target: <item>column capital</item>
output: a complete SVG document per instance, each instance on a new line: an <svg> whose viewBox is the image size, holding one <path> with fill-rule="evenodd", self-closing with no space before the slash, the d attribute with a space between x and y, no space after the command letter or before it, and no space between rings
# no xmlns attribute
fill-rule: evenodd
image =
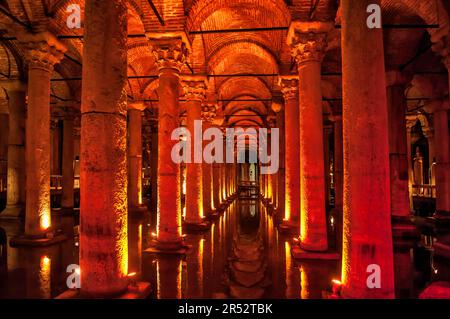
<svg viewBox="0 0 450 319"><path fill-rule="evenodd" d="M27 84L24 82L20 80L4 80L0 81L0 86L8 92L27 92Z"/></svg>
<svg viewBox="0 0 450 319"><path fill-rule="evenodd" d="M155 58L155 62L160 73L164 70L172 70L179 75L186 61L186 59L189 53L189 42L183 34L169 34L171 35L156 33L147 33L146 35L151 45L153 55Z"/></svg>
<svg viewBox="0 0 450 319"><path fill-rule="evenodd" d="M36 33L38 34L24 33L18 35L19 44L25 50L25 60L29 67L32 68L43 69L49 71L53 71L54 65L60 62L64 58L64 54L67 50L67 47L60 42L54 35L48 32Z"/></svg>
<svg viewBox="0 0 450 319"><path fill-rule="evenodd" d="M294 75L290 76L280 76L279 79L279 86L281 87L281 91L283 95L285 100L294 99L294 98L298 98L298 87L299 83L298 76L292 76Z"/></svg>
<svg viewBox="0 0 450 319"><path fill-rule="evenodd" d="M413 74L402 72L399 70L390 70L386 72L386 85L387 87L396 86L403 86L410 82L412 80Z"/></svg>
<svg viewBox="0 0 450 319"><path fill-rule="evenodd" d="M406 118L406 128L409 135L411 132L412 127L417 123L417 118L415 116L407 115Z"/></svg>
<svg viewBox="0 0 450 319"><path fill-rule="evenodd" d="M290 24L287 39L287 44L290 46L291 54L295 59L299 66L307 62L321 62L323 58L327 45L327 34L333 29L333 23L329 22L301 22L295 21Z"/></svg>
<svg viewBox="0 0 450 319"><path fill-rule="evenodd" d="M216 118L217 112L217 108L216 104L212 103L213 104L206 104L202 106L202 120L209 123L213 123L214 119Z"/></svg>
<svg viewBox="0 0 450 319"><path fill-rule="evenodd" d="M146 106L144 102L140 101L138 102L129 102L127 106L128 106L128 110L133 110L142 111L146 109Z"/></svg>
<svg viewBox="0 0 450 319"><path fill-rule="evenodd" d="M206 82L206 78L202 76L183 76L181 83L184 93L185 97L187 101L198 101L203 102L206 98L206 93L207 87Z"/></svg>
<svg viewBox="0 0 450 319"><path fill-rule="evenodd" d="M276 113L281 113L279 112L283 111L283 104L275 101L273 101L271 105L271 109Z"/></svg>

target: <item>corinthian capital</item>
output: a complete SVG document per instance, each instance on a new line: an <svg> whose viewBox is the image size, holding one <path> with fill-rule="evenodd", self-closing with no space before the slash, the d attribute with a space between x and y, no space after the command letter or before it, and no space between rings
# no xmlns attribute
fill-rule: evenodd
<svg viewBox="0 0 450 319"><path fill-rule="evenodd" d="M171 69L180 74L182 68L186 61L189 51L188 43L186 41L183 36L170 36L151 34L146 34L149 40L152 47L152 52L155 58L155 61L160 72L165 69Z"/></svg>
<svg viewBox="0 0 450 319"><path fill-rule="evenodd" d="M298 76L280 76L279 79L279 84L281 88L281 93L282 91L285 100L293 99L294 98L298 98L298 84L299 86Z"/></svg>
<svg viewBox="0 0 450 319"><path fill-rule="evenodd" d="M323 58L327 45L327 35L332 27L332 23L316 22L292 22L290 26L287 39L287 43L290 47L292 56L294 57L298 65L312 61L321 62Z"/></svg>
<svg viewBox="0 0 450 319"><path fill-rule="evenodd" d="M217 113L217 105L213 103L209 103L202 106L202 120L209 123L212 123L216 117Z"/></svg>
<svg viewBox="0 0 450 319"><path fill-rule="evenodd" d="M204 101L206 97L206 92L207 88L206 81L205 77L202 77L197 76L193 77L183 77L183 79L181 83L183 88L185 97L187 101Z"/></svg>
<svg viewBox="0 0 450 319"><path fill-rule="evenodd" d="M24 49L26 62L30 68L40 68L48 71L52 71L55 64L59 63L62 60L67 49L63 44L59 42L55 36L48 32L36 33L38 34L24 33L19 35L18 38L20 46Z"/></svg>

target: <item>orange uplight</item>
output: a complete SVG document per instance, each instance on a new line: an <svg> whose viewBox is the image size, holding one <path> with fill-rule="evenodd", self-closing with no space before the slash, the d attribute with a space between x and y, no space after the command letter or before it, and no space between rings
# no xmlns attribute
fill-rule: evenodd
<svg viewBox="0 0 450 319"><path fill-rule="evenodd" d="M47 211L43 213L42 214L40 217L40 226L42 230L46 230L50 227L51 223L51 216L49 212Z"/></svg>
<svg viewBox="0 0 450 319"><path fill-rule="evenodd" d="M332 281L333 285L337 285L341 286L342 284L342 282L341 281L337 279L333 279Z"/></svg>
<svg viewBox="0 0 450 319"><path fill-rule="evenodd" d="M136 272L132 272L128 274L127 277L131 278L136 276L137 273Z"/></svg>
<svg viewBox="0 0 450 319"><path fill-rule="evenodd" d="M342 283L341 281L337 279L333 279L332 282L332 291L333 295L338 296L339 296L341 291Z"/></svg>

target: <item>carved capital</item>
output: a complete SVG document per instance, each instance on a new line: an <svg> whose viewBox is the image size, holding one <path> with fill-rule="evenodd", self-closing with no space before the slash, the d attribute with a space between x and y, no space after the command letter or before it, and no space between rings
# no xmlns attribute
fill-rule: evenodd
<svg viewBox="0 0 450 319"><path fill-rule="evenodd" d="M291 50L291 54L294 58L299 66L308 62L321 62L324 56L327 45L327 35L332 27L332 23L314 22L293 22L289 29L287 42Z"/></svg>
<svg viewBox="0 0 450 319"><path fill-rule="evenodd" d="M183 77L183 79L181 83L183 88L184 94L185 97L187 101L198 101L203 102L206 98L206 92L207 88L206 81L204 77Z"/></svg>
<svg viewBox="0 0 450 319"><path fill-rule="evenodd" d="M206 104L202 106L202 120L209 123L213 123L214 119L216 118L217 112L217 108L215 104Z"/></svg>
<svg viewBox="0 0 450 319"><path fill-rule="evenodd" d="M41 32L43 33L33 34L27 33L19 35L18 38L20 46L24 49L25 57L26 62L31 69L42 69L48 71L53 71L54 65L60 62L64 57L64 53L68 50L65 46L57 40L57 38L48 32Z"/></svg>
<svg viewBox="0 0 450 319"><path fill-rule="evenodd" d="M279 79L279 84L281 88L281 93L282 91L285 100L289 100L291 99L298 98L298 88L299 84L298 77L296 76L281 76Z"/></svg>
<svg viewBox="0 0 450 319"><path fill-rule="evenodd" d="M176 73L180 73L186 61L188 54L188 48L185 43L181 38L160 38L156 39L149 39L152 46L152 52L155 58L155 62L160 72L167 69L175 71Z"/></svg>
<svg viewBox="0 0 450 319"><path fill-rule="evenodd" d="M144 102L129 102L128 105L128 110L135 110L142 111L146 109L146 106Z"/></svg>

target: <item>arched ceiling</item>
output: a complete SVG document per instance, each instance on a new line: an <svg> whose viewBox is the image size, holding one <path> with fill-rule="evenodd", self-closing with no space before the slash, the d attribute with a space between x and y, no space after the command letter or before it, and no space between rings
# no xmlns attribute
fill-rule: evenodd
<svg viewBox="0 0 450 319"><path fill-rule="evenodd" d="M186 67L183 72L209 75L210 91L219 102L219 109L228 125L266 125L266 117L272 113L270 100L280 95L276 74L296 73L286 41L287 29L258 31L254 29L287 27L292 20L335 20L339 24L338 1L330 0L313 1L303 0L152 0L165 24L161 25L148 1L129 0L128 33L135 36L128 38L128 56L129 70L128 92L130 99L157 100L156 89L158 84L156 67L150 46L145 36L145 32L186 30L191 42L191 53L188 59L190 68ZM439 58L429 48L431 39L442 29L448 26L450 1L396 0L382 0L383 20L384 24L438 24L440 28L432 29L418 28L386 29L384 33L387 68L406 68L412 72L432 71L441 81L445 70ZM69 14L66 10L69 4L78 4L84 13L84 0L3 0L2 5L25 24L32 25L35 31L47 29L58 35L67 36L61 39L69 48L65 58L55 70L54 78L79 78L81 74L83 45L83 29L69 29L65 23ZM329 47L323 62L324 97L328 99L339 99L341 87L339 72L341 67L340 44L340 30L336 28L329 34ZM7 41L0 48L0 76L9 78L24 77L20 49L15 46L14 41ZM52 92L63 99L78 98L82 82L78 80L52 82ZM0 30L8 30L12 22L3 14L0 18ZM228 30L248 29L244 32L221 32L197 33L201 31Z"/></svg>

